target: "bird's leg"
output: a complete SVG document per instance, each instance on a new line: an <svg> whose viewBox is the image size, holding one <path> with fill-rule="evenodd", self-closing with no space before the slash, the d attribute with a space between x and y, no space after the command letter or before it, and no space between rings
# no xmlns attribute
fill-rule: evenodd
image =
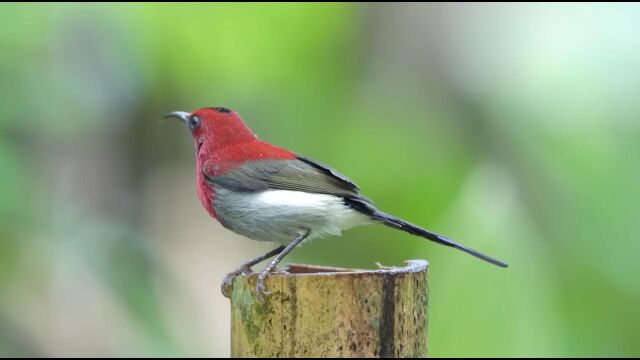
<svg viewBox="0 0 640 360"><path fill-rule="evenodd" d="M266 288L264 283L266 278L271 272L283 259L287 255L297 246L304 240L308 237L309 231L306 231L305 233L297 235L265 268L263 271L261 271L258 277L256 287L257 295L259 299L263 300L271 293Z"/></svg>
<svg viewBox="0 0 640 360"><path fill-rule="evenodd" d="M281 253L286 247L283 245L265 254L252 259L243 264L236 270L226 275L221 286L222 292L224 296L229 297L232 284L233 284L233 278L241 274L249 274L253 272L251 267L261 262Z"/></svg>

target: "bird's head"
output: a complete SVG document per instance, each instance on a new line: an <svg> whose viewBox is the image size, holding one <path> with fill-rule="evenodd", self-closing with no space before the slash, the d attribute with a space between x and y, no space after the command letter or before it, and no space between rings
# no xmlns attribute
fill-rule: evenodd
<svg viewBox="0 0 640 360"><path fill-rule="evenodd" d="M248 128L237 112L223 107L210 107L208 108L202 108L192 112L177 111L169 113L163 117L168 118L174 118L183 121L191 133L197 152L202 148L213 150L249 141L256 139L256 135Z"/></svg>

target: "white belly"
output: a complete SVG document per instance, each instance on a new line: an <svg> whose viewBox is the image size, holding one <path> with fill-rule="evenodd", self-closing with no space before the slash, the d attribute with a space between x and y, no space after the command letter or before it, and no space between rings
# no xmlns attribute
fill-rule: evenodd
<svg viewBox="0 0 640 360"><path fill-rule="evenodd" d="M342 198L330 195L283 190L268 190L261 192L233 192L216 186L214 206L221 221L224 226L240 234L255 240L284 242L288 242L301 232L309 231L309 238L315 238L330 235L340 235L341 231L358 225L370 223L370 218L363 214L350 208L344 204Z"/></svg>

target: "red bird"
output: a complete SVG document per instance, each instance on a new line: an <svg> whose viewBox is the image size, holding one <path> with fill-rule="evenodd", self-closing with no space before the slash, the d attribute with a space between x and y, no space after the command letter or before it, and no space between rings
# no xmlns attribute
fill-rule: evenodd
<svg viewBox="0 0 640 360"><path fill-rule="evenodd" d="M165 115L183 121L190 131L193 138L196 155L197 195L205 209L226 228L254 240L274 242L284 244L270 252L249 261L227 276L223 284L223 293L231 285L234 275L252 273L251 267L264 260L275 257L258 276L257 291L260 296L269 295L263 281L282 259L304 240L332 235L340 235L341 231L355 226L378 223L458 249L503 268L508 265L451 240L378 210L372 201L361 195L359 187L345 176L326 165L260 140L247 126L235 111L222 107L200 109L192 113L178 111Z"/></svg>

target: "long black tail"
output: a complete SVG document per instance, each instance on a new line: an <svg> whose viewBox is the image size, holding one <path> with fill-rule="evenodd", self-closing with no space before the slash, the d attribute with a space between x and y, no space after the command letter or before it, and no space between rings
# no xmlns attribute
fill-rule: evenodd
<svg viewBox="0 0 640 360"><path fill-rule="evenodd" d="M373 218L380 221L387 226L397 229L431 240L440 244L458 249L485 261L504 268L508 268L508 264L488 256L445 237L429 231L388 214L387 214L378 210L373 210L370 214Z"/></svg>

